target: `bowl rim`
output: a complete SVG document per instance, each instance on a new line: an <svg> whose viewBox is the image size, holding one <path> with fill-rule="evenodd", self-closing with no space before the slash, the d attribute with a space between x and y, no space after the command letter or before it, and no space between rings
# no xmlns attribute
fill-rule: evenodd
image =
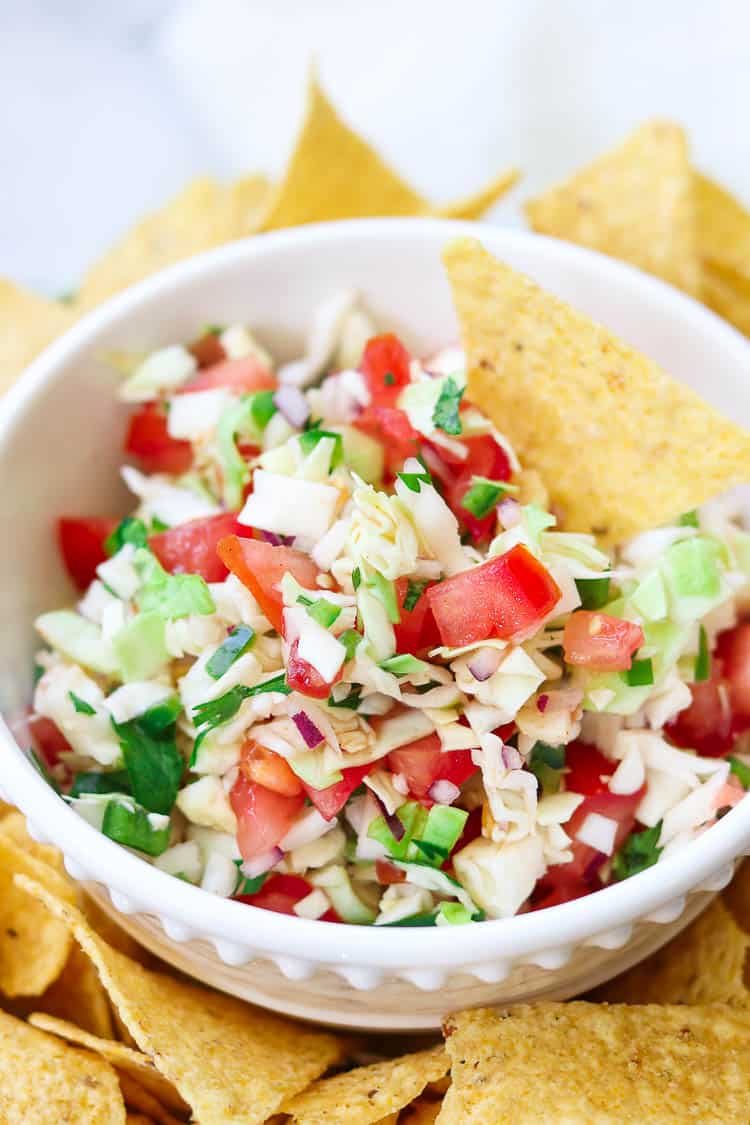
<svg viewBox="0 0 750 1125"><path fill-rule="evenodd" d="M129 907L181 925L189 936L236 943L268 956L298 958L331 966L396 968L406 963L422 967L452 967L521 956L576 943L630 923L687 894L750 848L750 803L743 801L703 835L675 855L628 879L576 900L542 910L463 927L457 944L454 927L393 928L328 923L283 915L222 898L168 875L97 831L57 797L25 755L0 716L0 746L8 766L2 783L11 799L28 815L32 828L52 840L85 876L130 899ZM93 344L100 333L160 299L235 264L292 249L314 253L336 242L397 238L433 244L463 235L478 238L495 254L537 246L542 257L598 271L603 281L633 294L711 338L719 362L750 372L750 344L741 334L695 300L631 266L583 248L529 232L457 220L400 218L351 220L319 224L267 233L221 247L176 264L120 293L87 314L32 362L4 398L0 412L0 447L69 360Z"/></svg>

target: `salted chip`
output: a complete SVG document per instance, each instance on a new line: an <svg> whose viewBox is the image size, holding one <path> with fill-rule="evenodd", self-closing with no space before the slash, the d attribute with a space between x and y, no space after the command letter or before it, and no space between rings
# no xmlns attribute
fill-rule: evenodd
<svg viewBox="0 0 750 1125"><path fill-rule="evenodd" d="M72 945L68 929L14 883L14 875L20 874L38 882L48 892L67 902L75 901L72 884L34 856L25 852L8 838L0 834L0 991L9 997L39 996L55 981L65 966Z"/></svg>
<svg viewBox="0 0 750 1125"><path fill-rule="evenodd" d="M52 301L16 286L10 282L0 279L0 394L4 393L32 360L50 343L70 327L75 319L75 314L71 308L61 303Z"/></svg>
<svg viewBox="0 0 750 1125"><path fill-rule="evenodd" d="M26 819L20 811L13 809L0 820L0 834L8 838L24 851L50 866L63 877L67 878L62 854L58 848L53 845L39 843L29 834Z"/></svg>
<svg viewBox="0 0 750 1125"><path fill-rule="evenodd" d="M693 178L684 130L672 123L658 120L644 124L615 149L598 158L567 181L526 204L526 214L534 230L576 243L632 264L667 281L693 295L700 293L700 267L697 242Z"/></svg>
<svg viewBox="0 0 750 1125"><path fill-rule="evenodd" d="M117 1071L121 1091L127 1109L136 1111L144 1114L152 1125L178 1125L185 1121L185 1117L178 1118L163 1106L146 1088L142 1086L125 1071Z"/></svg>
<svg viewBox="0 0 750 1125"><path fill-rule="evenodd" d="M731 884L724 891L722 897L737 923L745 934L750 935L750 861L746 860L738 866Z"/></svg>
<svg viewBox="0 0 750 1125"><path fill-rule="evenodd" d="M690 1006L611 1006L577 1002L520 1006L501 1013L483 1008L449 1017L444 1029L451 1062L452 1084L444 1100L439 1125L486 1125L490 1122L512 1121L514 1125L546 1125L550 1122L595 1122L599 1125L624 1122L657 1122L661 1125L684 1125L684 1121L745 1122L750 1118L750 1072L746 1066L750 1013L720 1005Z"/></svg>
<svg viewBox="0 0 750 1125"><path fill-rule="evenodd" d="M750 937L741 930L720 898L716 898L689 926L654 954L619 977L598 989L591 1000L637 1004L702 1004L719 1002L746 1007L750 998L744 983L744 968Z"/></svg>
<svg viewBox="0 0 750 1125"><path fill-rule="evenodd" d="M730 270L750 282L750 214L735 197L718 184L696 171L694 178L698 228L698 241L701 258L726 270Z"/></svg>
<svg viewBox="0 0 750 1125"><path fill-rule="evenodd" d="M520 176L518 169L510 169L499 175L478 192L447 204L436 208L434 213L439 217L449 219L478 220L515 186Z"/></svg>
<svg viewBox="0 0 750 1125"><path fill-rule="evenodd" d="M405 1107L421 1094L427 1084L443 1077L448 1071L449 1063L443 1045L430 1049L361 1067L318 1081L286 1104L283 1109L300 1125L329 1125L336 1117L350 1125L370 1125Z"/></svg>
<svg viewBox="0 0 750 1125"><path fill-rule="evenodd" d="M73 942L66 962L59 976L34 1004L38 1011L61 1021L74 1021L82 1031L106 1039L113 1039L114 1029L108 997L93 963L78 945Z"/></svg>
<svg viewBox="0 0 750 1125"><path fill-rule="evenodd" d="M725 271L720 267L707 262L703 265L703 278L702 299L704 303L746 335L750 336L750 281L738 276L732 271Z"/></svg>
<svg viewBox="0 0 750 1125"><path fill-rule="evenodd" d="M692 391L605 329L493 257L475 240L460 238L447 246L444 256L468 361L470 397L511 441L525 466L539 471L567 530L593 532L606 544L622 542L641 531L664 524L735 484L750 481L750 434L725 419Z"/></svg>
<svg viewBox="0 0 750 1125"><path fill-rule="evenodd" d="M126 1125L125 1107L115 1072L104 1060L88 1052L76 1050L0 1010L0 1120L6 1125Z"/></svg>
<svg viewBox="0 0 750 1125"><path fill-rule="evenodd" d="M442 1107L442 1102L420 1098L403 1110L398 1119L399 1125L433 1125L437 1120Z"/></svg>
<svg viewBox="0 0 750 1125"><path fill-rule="evenodd" d="M195 1117L208 1125L252 1125L263 1122L280 1108L281 1104L302 1090L342 1056L343 1043L334 1036L298 1025L227 996L148 970L105 944L75 907L28 878L19 877L19 884L43 903L54 918L64 923L96 966L112 1002L137 1043L190 1106Z"/></svg>

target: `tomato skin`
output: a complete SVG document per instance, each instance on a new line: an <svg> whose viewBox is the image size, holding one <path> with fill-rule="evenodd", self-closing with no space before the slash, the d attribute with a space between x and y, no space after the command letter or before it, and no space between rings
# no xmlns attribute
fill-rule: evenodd
<svg viewBox="0 0 750 1125"><path fill-rule="evenodd" d="M371 338L366 344L361 363L361 370L370 392L372 403L379 406L394 406L402 389L410 383L410 355L398 338L392 332Z"/></svg>
<svg viewBox="0 0 750 1125"><path fill-rule="evenodd" d="M644 642L644 633L639 625L593 610L576 610L566 621L563 638L564 657L567 663L603 671L627 670L631 667L633 655Z"/></svg>
<svg viewBox="0 0 750 1125"><path fill-rule="evenodd" d="M239 768L247 779L283 796L294 797L303 792L302 783L283 757L271 750L258 744L251 739L247 739L242 748Z"/></svg>
<svg viewBox="0 0 750 1125"><path fill-rule="evenodd" d="M342 771L342 780L322 790L317 790L303 782L303 787L306 794L323 817L327 820L331 820L344 806L349 797L367 775L375 768L378 763L374 762L359 766L351 767Z"/></svg>
<svg viewBox="0 0 750 1125"><path fill-rule="evenodd" d="M240 771L229 795L229 799L238 821L237 841L240 852L244 860L249 860L270 851L283 839L304 804L304 793L296 796L285 796L268 789L249 779Z"/></svg>
<svg viewBox="0 0 750 1125"><path fill-rule="evenodd" d="M471 760L471 750L442 751L439 736L434 733L390 752L387 756L388 767L394 773L399 773L406 778L411 796L421 801L427 800L429 790L435 781L446 780L460 786L479 769Z"/></svg>
<svg viewBox="0 0 750 1125"><path fill-rule="evenodd" d="M400 622L394 625L397 653L419 654L422 650L436 648L440 643L440 637L426 592L436 583L428 583L412 610L404 609L404 601L407 595L409 583L407 578L403 577L395 581L396 598L400 614Z"/></svg>
<svg viewBox="0 0 750 1125"><path fill-rule="evenodd" d="M172 438L167 431L167 416L161 405L155 402L149 402L142 405L130 418L124 446L125 453L137 458L146 473L165 473L178 475L188 471L193 463L193 450L190 442Z"/></svg>
<svg viewBox="0 0 750 1125"><path fill-rule="evenodd" d="M411 425L405 412L397 408L371 404L362 411L353 422L354 426L380 442L384 446L386 471L393 476L402 469L405 461L419 452L419 434Z"/></svg>
<svg viewBox="0 0 750 1125"><path fill-rule="evenodd" d="M314 886L301 876L277 873L272 873L255 895L238 895L235 900L281 914L294 915L294 906L313 891ZM321 917L321 921L341 922L341 920L332 907Z"/></svg>
<svg viewBox="0 0 750 1125"><path fill-rule="evenodd" d="M27 721L28 730L36 752L48 767L52 768L59 764L62 754L72 752L72 747L54 722L45 716L31 715Z"/></svg>
<svg viewBox="0 0 750 1125"><path fill-rule="evenodd" d="M186 573L199 574L207 582L222 582L228 573L228 569L216 553L218 542L228 535L249 535L251 529L239 523L231 512L214 516L192 520L149 537L149 546L165 570L173 574Z"/></svg>
<svg viewBox="0 0 750 1125"><path fill-rule="evenodd" d="M107 559L107 554L104 548L105 541L118 525L118 519L104 517L63 517L58 520L57 530L59 546L66 569L77 588L83 592L96 577L96 567Z"/></svg>
<svg viewBox="0 0 750 1125"><path fill-rule="evenodd" d="M182 388L182 393L201 391L223 387L243 393L276 389L277 383L274 373L253 354L236 359L227 359L203 368L187 385Z"/></svg>
<svg viewBox="0 0 750 1125"><path fill-rule="evenodd" d="M576 740L565 746L565 761L566 765L565 782L565 789L587 797L608 791L608 783L618 764L612 762L601 754L596 747L581 740Z"/></svg>
<svg viewBox="0 0 750 1125"><path fill-rule="evenodd" d="M291 645L286 663L287 683L291 689L307 696L318 699L327 699L333 685L322 678L316 669L305 660L299 657L298 653L299 641L295 640ZM342 666L334 682L338 682L342 678L343 670Z"/></svg>
<svg viewBox="0 0 750 1125"><path fill-rule="evenodd" d="M732 710L735 716L750 720L750 622L743 622L721 634L717 643L714 661L719 663L722 673L728 684Z"/></svg>
<svg viewBox="0 0 750 1125"><path fill-rule="evenodd" d="M494 637L508 639L531 629L542 621L560 599L560 590L549 572L525 547L518 545L506 553L469 570L458 574L432 587L427 594L444 645L459 646Z"/></svg>
<svg viewBox="0 0 750 1125"><path fill-rule="evenodd" d="M217 548L218 556L226 566L250 591L258 602L264 614L279 633L283 630L283 599L278 586L285 573L289 572L304 588L315 588L319 572L313 561L306 555L291 548L273 545L264 541L242 538L232 535L219 541Z"/></svg>
<svg viewBox="0 0 750 1125"><path fill-rule="evenodd" d="M457 475L446 491L446 500L461 524L470 534L476 544L492 534L495 527L496 519L494 511L480 519L463 507L462 501L471 487L474 475L497 481L508 481L511 477L511 465L505 452L490 435L480 435L464 439L464 444L468 447L469 453L467 460L461 466Z"/></svg>
<svg viewBox="0 0 750 1125"><path fill-rule="evenodd" d="M201 369L208 368L224 361L227 357L218 335L212 332L208 332L191 343L188 349L195 359Z"/></svg>
<svg viewBox="0 0 750 1125"><path fill-rule="evenodd" d="M665 733L671 742L681 747L694 750L702 757L722 757L731 752L736 737L739 731L731 713L728 688L718 670L708 681L690 684L692 703L664 726Z"/></svg>

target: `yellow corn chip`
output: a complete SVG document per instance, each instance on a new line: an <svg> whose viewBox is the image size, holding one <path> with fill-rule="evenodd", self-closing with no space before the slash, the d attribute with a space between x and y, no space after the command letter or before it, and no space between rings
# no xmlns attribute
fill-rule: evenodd
<svg viewBox="0 0 750 1125"><path fill-rule="evenodd" d="M750 939L738 926L726 906L717 897L707 909L684 930L654 954L619 977L599 988L590 999L634 1004L702 1004L718 1002L746 1006L750 997L744 985L744 967Z"/></svg>
<svg viewBox="0 0 750 1125"><path fill-rule="evenodd" d="M8 1125L126 1125L125 1109L116 1074L106 1062L94 1055L73 1048L0 1011L0 1121Z"/></svg>
<svg viewBox="0 0 750 1125"><path fill-rule="evenodd" d="M459 239L447 246L444 256L468 360L470 397L510 439L525 465L540 472L567 529L595 533L606 543L622 542L638 532L664 524L737 483L750 481L750 435L725 419L695 394L606 330L494 258L476 240Z"/></svg>
<svg viewBox="0 0 750 1125"><path fill-rule="evenodd" d="M348 1125L370 1125L411 1103L424 1089L427 1084L444 1076L448 1069L448 1060L442 1045L434 1048L354 1069L317 1082L286 1104L283 1109L300 1125L327 1125L337 1116Z"/></svg>
<svg viewBox="0 0 750 1125"><path fill-rule="evenodd" d="M114 1035L112 1016L107 994L91 961L79 946L73 943L61 974L40 997L33 999L33 1010L64 1021L73 1021L84 1031L105 1039L112 1039ZM32 1003L27 1000L27 1008Z"/></svg>
<svg viewBox="0 0 750 1125"><path fill-rule="evenodd" d="M62 854L58 848L53 845L39 843L30 836L27 829L26 819L20 811L13 809L0 820L0 833L8 838L24 851L50 866L64 878L68 878L66 874Z"/></svg>
<svg viewBox="0 0 750 1125"><path fill-rule="evenodd" d="M686 1121L745 1122L750 1118L750 1073L746 1065L750 1028L750 1013L722 1006L613 1006L576 1003L517 1007L501 1013L486 1009L463 1012L448 1019L445 1030L452 1067L452 1084L443 1102L439 1125L487 1125L491 1122L511 1122L515 1125L548 1125L552 1122L589 1123L683 1125Z"/></svg>
<svg viewBox="0 0 750 1125"><path fill-rule="evenodd" d="M719 185L700 173L695 173L695 192L697 211L699 249L702 259L726 269L734 270L740 277L750 280L750 214L735 197Z"/></svg>
<svg viewBox="0 0 750 1125"><path fill-rule="evenodd" d="M667 121L652 121L640 127L620 145L574 175L570 180L525 205L528 219L536 231L574 242L632 264L667 281L693 295L700 293L700 268L697 243L693 176L683 129Z"/></svg>
<svg viewBox="0 0 750 1125"><path fill-rule="evenodd" d="M72 885L47 865L24 851L0 833L0 990L8 997L41 995L63 970L71 948L70 936L63 924L47 912L14 883L14 874L20 873L40 883L48 891L60 897L61 901L74 901Z"/></svg>
<svg viewBox="0 0 750 1125"><path fill-rule="evenodd" d="M95 932L77 909L32 880L21 877L18 883L44 903L54 918L64 923L95 964L112 1001L141 1050L149 1055L193 1110L194 1115L206 1125L254 1125L265 1121L284 1101L304 1089L342 1055L342 1043L332 1035L315 1031L262 1011L226 995L209 991L166 975L151 972L108 946Z"/></svg>
<svg viewBox="0 0 750 1125"><path fill-rule="evenodd" d="M420 1098L404 1109L398 1118L399 1125L434 1125L442 1108L442 1102Z"/></svg>
<svg viewBox="0 0 750 1125"><path fill-rule="evenodd" d="M269 202L272 190L272 185L266 176L259 174L254 174L242 178L233 184L230 189L232 200L232 205L235 211L237 228L234 237L239 238L249 236L257 231Z"/></svg>
<svg viewBox="0 0 750 1125"><path fill-rule="evenodd" d="M511 169L499 175L478 192L435 209L435 214L439 217L450 219L477 220L499 201L518 181L520 174L517 169Z"/></svg>
<svg viewBox="0 0 750 1125"><path fill-rule="evenodd" d="M7 390L15 379L43 348L72 325L75 315L71 308L24 290L0 278L0 394Z"/></svg>
<svg viewBox="0 0 750 1125"><path fill-rule="evenodd" d="M750 281L731 270L726 270L718 265L706 261L703 265L703 274L702 299L704 303L746 335L750 335Z"/></svg>
<svg viewBox="0 0 750 1125"><path fill-rule="evenodd" d="M724 891L722 896L733 917L744 933L750 935L750 861L745 860L738 868L731 883Z"/></svg>
<svg viewBox="0 0 750 1125"><path fill-rule="evenodd" d="M153 1125L153 1119L148 1117L144 1114L127 1112L126 1117L126 1125Z"/></svg>
<svg viewBox="0 0 750 1125"><path fill-rule="evenodd" d="M125 1072L146 1089L164 1106L180 1114L189 1113L189 1107L172 1085L158 1070L150 1057L119 1042L91 1034L69 1020L59 1019L42 1012L34 1012L29 1017L29 1022L41 1030L65 1040L70 1044L83 1047L102 1057L119 1071Z"/></svg>
<svg viewBox="0 0 750 1125"><path fill-rule="evenodd" d="M164 1107L153 1094L131 1077L127 1071L117 1071L121 1092L127 1109L140 1112L147 1116L148 1120L156 1125L179 1125L180 1121L185 1121L186 1117L177 1118Z"/></svg>

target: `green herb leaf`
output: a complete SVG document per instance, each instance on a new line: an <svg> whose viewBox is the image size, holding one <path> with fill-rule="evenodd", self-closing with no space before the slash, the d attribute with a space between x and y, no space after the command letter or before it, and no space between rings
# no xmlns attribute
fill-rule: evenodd
<svg viewBox="0 0 750 1125"><path fill-rule="evenodd" d="M323 598L319 598L309 604L306 608L309 616L324 628L328 629L337 620L341 613L341 608Z"/></svg>
<svg viewBox="0 0 750 1125"><path fill-rule="evenodd" d="M432 484L432 478L430 472L426 470L422 473L414 472L409 473L401 472L397 474L398 479L402 481L409 490L415 493L420 493L421 483Z"/></svg>
<svg viewBox="0 0 750 1125"><path fill-rule="evenodd" d="M700 624L699 633L699 647L695 662L694 673L695 682L704 682L710 679L711 673L711 656L708 644L707 634L704 626Z"/></svg>
<svg viewBox="0 0 750 1125"><path fill-rule="evenodd" d="M627 878L644 870L656 863L663 849L658 846L658 841L661 833L662 821L654 826L630 835L621 849L615 856L612 862L612 874L615 879L620 880Z"/></svg>
<svg viewBox="0 0 750 1125"><path fill-rule="evenodd" d="M249 625L237 625L225 639L206 664L206 670L213 679L220 679L234 663L237 659L249 650L255 638L255 632Z"/></svg>
<svg viewBox="0 0 750 1125"><path fill-rule="evenodd" d="M699 527L698 512L695 509L682 514L677 521L679 526L685 526L697 528Z"/></svg>
<svg viewBox="0 0 750 1125"><path fill-rule="evenodd" d="M340 434L316 428L311 428L302 432L298 438L302 452L306 456L312 452L322 438L331 438L334 442L334 448L331 456L330 467L331 471L343 462L343 441Z"/></svg>
<svg viewBox="0 0 750 1125"><path fill-rule="evenodd" d="M383 923L383 928L398 927L415 927L436 926L436 911L426 913L416 914L388 923Z"/></svg>
<svg viewBox="0 0 750 1125"><path fill-rule="evenodd" d="M629 686L634 687L650 685L654 683L653 663L651 658L646 658L642 659L633 659L630 669L625 670L621 674L623 679Z"/></svg>
<svg viewBox="0 0 750 1125"><path fill-rule="evenodd" d="M528 764L530 770L536 777L544 795L551 795L559 792L561 783L562 775L566 760L564 746L555 746L538 740L532 749Z"/></svg>
<svg viewBox="0 0 750 1125"><path fill-rule="evenodd" d="M391 386L395 385L396 380L395 375L391 372L386 372L383 378L384 386Z"/></svg>
<svg viewBox="0 0 750 1125"><path fill-rule="evenodd" d="M346 650L345 663L349 662L353 657L357 647L362 639L362 635L355 629L348 629L337 638L341 644L343 644Z"/></svg>
<svg viewBox="0 0 750 1125"><path fill-rule="evenodd" d="M114 800L107 803L102 824L102 833L121 844L152 856L157 856L163 853L169 845L171 826L167 825L163 828L153 828L147 813L143 808L132 809Z"/></svg>
<svg viewBox="0 0 750 1125"><path fill-rule="evenodd" d="M355 592L359 587L361 583L361 572L358 566L353 569L352 574L352 582Z"/></svg>
<svg viewBox="0 0 750 1125"><path fill-rule="evenodd" d="M350 685L350 689L348 693L345 697L338 699L331 693L327 702L329 707L357 710L361 698L362 686L358 684L356 685Z"/></svg>
<svg viewBox="0 0 750 1125"><path fill-rule="evenodd" d="M582 603L582 608L589 610L596 610L602 608L610 599L610 577L607 575L600 578L588 579L576 579L575 583Z"/></svg>
<svg viewBox="0 0 750 1125"><path fill-rule="evenodd" d="M505 493L518 490L515 487L505 482L491 480L480 476L473 476L471 486L462 499L461 506L472 514L476 519L482 519L489 515L496 506L499 500Z"/></svg>
<svg viewBox="0 0 750 1125"><path fill-rule="evenodd" d="M195 763L197 751L203 739L212 729L229 721L236 715L245 699L270 692L276 692L286 695L291 694L291 688L286 684L285 673L281 672L267 680L253 686L238 685L216 699L198 705L193 709L194 723L199 729L190 763L191 767Z"/></svg>
<svg viewBox="0 0 750 1125"><path fill-rule="evenodd" d="M71 690L68 695L74 707L76 713L90 716L96 714L96 709L86 701L79 697L76 693Z"/></svg>
<svg viewBox="0 0 750 1125"><path fill-rule="evenodd" d="M120 742L125 767L130 779L131 790L138 804L150 812L168 814L174 805L186 763L176 746L174 722L156 731L148 711L144 715L119 724L112 720L112 724Z"/></svg>
<svg viewBox="0 0 750 1125"><path fill-rule="evenodd" d="M270 875L267 872L252 878L245 877L240 869L244 860L238 859L233 861L238 869L238 882L233 892L233 896L244 895L255 895L262 887Z"/></svg>
<svg viewBox="0 0 750 1125"><path fill-rule="evenodd" d="M77 797L87 794L101 794L114 793L131 794L131 787L129 773L125 770L116 770L114 771L84 771L76 775L70 790L70 797Z"/></svg>
<svg viewBox="0 0 750 1125"><path fill-rule="evenodd" d="M253 419L259 430L263 431L272 417L277 413L277 408L274 402L274 393L272 390L256 392L252 397L250 405L250 411Z"/></svg>
<svg viewBox="0 0 750 1125"><path fill-rule="evenodd" d="M179 696L175 695L153 705L138 717L140 723L149 734L157 735L162 733L174 725L182 709L182 704Z"/></svg>
<svg viewBox="0 0 750 1125"><path fill-rule="evenodd" d="M129 516L122 520L105 541L104 548L107 554L111 556L117 553L126 543L130 543L137 547L148 547L148 531L144 522L137 518Z"/></svg>
<svg viewBox="0 0 750 1125"><path fill-rule="evenodd" d="M459 407L465 388L460 388L452 376L448 376L444 381L434 409L432 421L435 427L441 429L449 435L459 435L463 432L459 412Z"/></svg>
<svg viewBox="0 0 750 1125"><path fill-rule="evenodd" d="M405 596L402 604L404 609L409 612L413 611L429 583L427 580L423 581L417 581L409 579Z"/></svg>
<svg viewBox="0 0 750 1125"><path fill-rule="evenodd" d="M750 789L750 766L735 756L731 756L727 759L730 764L730 772L736 776L744 789Z"/></svg>

